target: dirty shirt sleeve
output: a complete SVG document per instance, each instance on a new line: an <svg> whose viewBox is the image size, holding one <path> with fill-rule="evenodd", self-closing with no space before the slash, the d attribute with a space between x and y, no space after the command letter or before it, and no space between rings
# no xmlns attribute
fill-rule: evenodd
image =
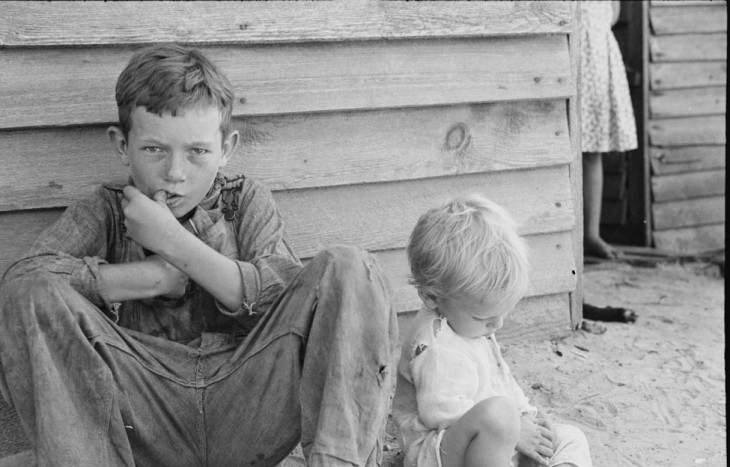
<svg viewBox="0 0 730 467"><path fill-rule="evenodd" d="M219 310L224 314L237 318L248 316L253 312L264 313L275 299L285 288L301 269L301 263L284 238L284 224L268 188L256 181L246 179L240 195L236 229L236 238L239 254L237 262L240 273L244 295L244 300L238 310L229 310L218 303Z"/></svg>
<svg viewBox="0 0 730 467"><path fill-rule="evenodd" d="M433 429L445 429L461 417L473 406L478 389L477 370L476 364L464 353L439 343L435 336L446 323L436 319L415 334L410 347L412 353L409 367L416 393L419 417L426 426Z"/></svg>
<svg viewBox="0 0 730 467"><path fill-rule="evenodd" d="M27 253L9 268L2 281L8 281L14 278L39 271L44 271L61 277L90 302L103 309L109 309L111 303L105 295L99 272L99 264L105 264L109 242L110 230L115 223L113 217L116 206L114 194L101 187L90 196L68 207L56 222L43 231Z"/></svg>

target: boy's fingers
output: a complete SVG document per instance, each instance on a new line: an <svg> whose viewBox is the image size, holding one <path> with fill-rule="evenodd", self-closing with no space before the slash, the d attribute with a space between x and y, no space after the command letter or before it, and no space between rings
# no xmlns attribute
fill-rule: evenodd
<svg viewBox="0 0 730 467"><path fill-rule="evenodd" d="M158 203L161 204L166 204L167 198L167 193L163 190L159 190L153 194L153 200Z"/></svg>
<svg viewBox="0 0 730 467"><path fill-rule="evenodd" d="M142 195L141 191L135 187L130 185L128 185L123 188L123 193L125 197L129 200L137 196Z"/></svg>

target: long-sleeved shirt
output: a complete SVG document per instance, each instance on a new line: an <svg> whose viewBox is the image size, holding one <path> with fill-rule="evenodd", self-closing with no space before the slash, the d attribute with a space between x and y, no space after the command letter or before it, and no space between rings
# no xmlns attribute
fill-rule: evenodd
<svg viewBox="0 0 730 467"><path fill-rule="evenodd" d="M414 465L421 443L430 432L444 430L456 421L477 403L489 397L504 396L511 399L521 413L537 414L537 409L530 402L512 376L493 334L487 337L469 338L458 335L449 326L446 320L435 312L424 307L418 313L403 346L403 350L398 368L398 381L392 409L395 421L400 431L400 440L406 456L404 465Z"/></svg>
<svg viewBox="0 0 730 467"><path fill-rule="evenodd" d="M41 234L27 254L7 271L4 280L39 270L61 275L68 280L73 288L124 327L137 331L185 343L199 337L202 332L222 332L234 334L244 334L300 270L301 263L285 241L282 221L268 189L259 183L241 176L229 179L218 174L205 199L181 222L184 227L213 249L237 263L245 298L237 310L227 309L199 285L190 280L184 296L178 300L156 299L126 301L120 304L111 303L105 295L99 272L99 264L115 264L140 261L150 254L125 234L122 204L124 184L104 184L92 194L69 207L55 223Z"/></svg>

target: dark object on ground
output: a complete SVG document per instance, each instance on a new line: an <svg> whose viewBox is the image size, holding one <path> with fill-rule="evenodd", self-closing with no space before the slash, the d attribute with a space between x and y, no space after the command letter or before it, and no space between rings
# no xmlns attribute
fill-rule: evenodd
<svg viewBox="0 0 730 467"><path fill-rule="evenodd" d="M632 323L636 321L637 315L634 311L621 307L599 307L584 303L583 306L583 318L596 321L610 321Z"/></svg>
<svg viewBox="0 0 730 467"><path fill-rule="evenodd" d="M598 323L593 321L589 321L584 319L581 323L581 329L586 332L593 334L602 334L606 332L606 327Z"/></svg>

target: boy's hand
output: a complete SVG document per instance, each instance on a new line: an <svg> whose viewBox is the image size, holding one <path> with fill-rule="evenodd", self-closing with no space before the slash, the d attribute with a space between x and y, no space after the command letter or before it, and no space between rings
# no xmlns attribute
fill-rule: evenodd
<svg viewBox="0 0 730 467"><path fill-rule="evenodd" d="M542 465L548 465L547 459L553 457L553 432L550 423L543 419L537 422L530 415L524 415L520 418L521 422L521 429L519 438L516 447L517 451L536 461Z"/></svg>
<svg viewBox="0 0 730 467"><path fill-rule="evenodd" d="M164 246L169 246L170 239L178 230L182 228L166 204L166 195L164 191L155 192L152 199L148 198L138 188L131 186L126 186L123 191L122 207L124 215L124 223L127 235L146 249L159 253Z"/></svg>
<svg viewBox="0 0 730 467"><path fill-rule="evenodd" d="M185 294L186 288L189 280L188 276L172 265L159 255L155 254L147 257L142 261L147 263L158 272L154 276L159 278L155 285L159 292L157 295L170 298L180 298Z"/></svg>

